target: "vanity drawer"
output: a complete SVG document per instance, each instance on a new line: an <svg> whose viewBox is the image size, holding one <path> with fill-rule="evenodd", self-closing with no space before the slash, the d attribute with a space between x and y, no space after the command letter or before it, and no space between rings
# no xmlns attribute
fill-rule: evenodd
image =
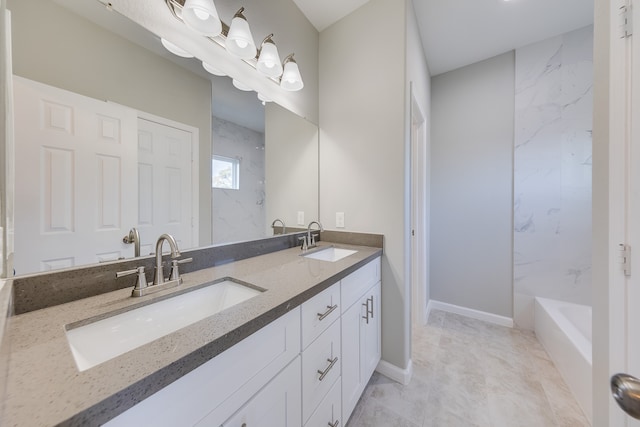
<svg viewBox="0 0 640 427"><path fill-rule="evenodd" d="M330 327L313 342L309 346L302 354L302 379L303 421L306 422L332 387L336 380L340 375L341 370L340 329L340 321L335 321Z"/></svg>
<svg viewBox="0 0 640 427"><path fill-rule="evenodd" d="M302 304L301 309L302 349L304 349L310 344L340 316L340 284L336 283Z"/></svg>
<svg viewBox="0 0 640 427"><path fill-rule="evenodd" d="M342 426L341 411L341 380L338 378L328 393L311 416L305 425L305 427L322 427L333 426L337 427Z"/></svg>
<svg viewBox="0 0 640 427"><path fill-rule="evenodd" d="M364 293L372 286L380 280L381 274L380 270L381 262L381 258L379 257L342 279L341 284L341 290L342 312L346 311L353 303L357 302Z"/></svg>

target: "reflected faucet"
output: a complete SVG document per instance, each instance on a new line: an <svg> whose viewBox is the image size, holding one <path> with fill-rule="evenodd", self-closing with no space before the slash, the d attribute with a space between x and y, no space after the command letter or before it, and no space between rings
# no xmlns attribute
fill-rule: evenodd
<svg viewBox="0 0 640 427"><path fill-rule="evenodd" d="M176 242L173 236L165 233L160 236L157 241L156 246L156 264L153 285L158 285L163 284L165 280L163 271L162 258L162 247L165 240L169 243L171 251L171 258L178 258L181 254L179 250Z"/></svg>
<svg viewBox="0 0 640 427"><path fill-rule="evenodd" d="M310 248L316 247L315 237L318 236L319 238L319 234L312 234L311 231L311 226L314 224L318 225L319 229L320 232L324 232L323 227L321 223L317 221L313 221L309 223L307 230L307 247Z"/></svg>
<svg viewBox="0 0 640 427"><path fill-rule="evenodd" d="M275 228L275 224L279 221L282 225L282 233L280 234L286 234L286 226L283 220L277 218L272 222L271 226L273 230ZM274 234L275 234L275 230L274 230Z"/></svg>
<svg viewBox="0 0 640 427"><path fill-rule="evenodd" d="M122 240L124 244L129 244L134 243L134 257L140 257L140 235L138 231L134 226L133 228L131 228L128 235L124 236Z"/></svg>

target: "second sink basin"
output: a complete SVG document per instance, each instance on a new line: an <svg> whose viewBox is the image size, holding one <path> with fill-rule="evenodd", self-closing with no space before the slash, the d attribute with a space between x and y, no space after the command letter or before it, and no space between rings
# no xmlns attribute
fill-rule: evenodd
<svg viewBox="0 0 640 427"><path fill-rule="evenodd" d="M68 324L66 334L79 371L83 371L182 328L253 297L264 291L238 282L229 277L206 286L139 307L93 322L76 327Z"/></svg>
<svg viewBox="0 0 640 427"><path fill-rule="evenodd" d="M331 262L335 262L341 259L353 254L357 252L356 250L352 250L339 248L331 246L302 256L309 258L319 260Z"/></svg>

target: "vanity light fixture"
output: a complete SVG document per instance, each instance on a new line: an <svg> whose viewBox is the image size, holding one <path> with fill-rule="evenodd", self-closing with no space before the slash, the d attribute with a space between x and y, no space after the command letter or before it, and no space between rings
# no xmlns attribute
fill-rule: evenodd
<svg viewBox="0 0 640 427"><path fill-rule="evenodd" d="M168 7L175 18L206 37L212 42L224 48L231 55L239 58L278 85L284 90L291 91L301 90L304 86L298 66L291 53L282 63L272 34L267 35L257 51L247 20L243 14L244 7L240 8L234 16L230 27L219 19L213 0L164 0ZM203 67L213 74L219 75L220 70L210 71L209 64L203 63ZM239 83L243 86L250 90L246 85ZM210 68L215 70L215 66Z"/></svg>
<svg viewBox="0 0 640 427"><path fill-rule="evenodd" d="M185 23L196 32L206 36L218 36L222 31L222 24L220 20L213 0L185 0L182 12L182 17Z"/></svg>
<svg viewBox="0 0 640 427"><path fill-rule="evenodd" d="M179 47L173 43L163 38L161 38L161 42L164 47L170 52L178 56L186 58L193 58L194 56L185 50Z"/></svg>
<svg viewBox="0 0 640 427"><path fill-rule="evenodd" d="M241 7L233 18L226 37L225 46L228 52L242 59L250 59L255 58L257 51L249 25L245 17L242 13L245 7Z"/></svg>
<svg viewBox="0 0 640 427"><path fill-rule="evenodd" d="M263 106L267 104L265 103L272 102L272 100L260 93L259 92L257 95L258 98L261 102Z"/></svg>
<svg viewBox="0 0 640 427"><path fill-rule="evenodd" d="M294 58L293 59L294 54L290 54L285 58L284 63L284 70L282 75L281 80L280 86L284 89L290 91L297 91L303 88L304 85L300 74L298 66Z"/></svg>
<svg viewBox="0 0 640 427"><path fill-rule="evenodd" d="M274 34L270 34L262 42L259 55L256 66L256 69L263 74L269 77L275 78L280 77L283 71L278 51L273 39Z"/></svg>
<svg viewBox="0 0 640 427"><path fill-rule="evenodd" d="M218 76L226 76L226 74L215 67L205 62L202 62L202 65L205 70L211 74Z"/></svg>
<svg viewBox="0 0 640 427"><path fill-rule="evenodd" d="M232 79L232 82L233 86L240 90L245 91L252 91L253 89L247 85L241 82L236 79Z"/></svg>

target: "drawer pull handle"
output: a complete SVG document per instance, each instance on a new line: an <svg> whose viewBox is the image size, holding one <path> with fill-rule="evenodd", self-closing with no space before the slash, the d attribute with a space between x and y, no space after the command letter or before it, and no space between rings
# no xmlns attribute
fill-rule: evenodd
<svg viewBox="0 0 640 427"><path fill-rule="evenodd" d="M361 305L366 307L366 311L365 316L362 316L362 319L365 319L367 324L369 324L369 313L370 315L369 306L369 299L367 299L365 303L361 303L363 304Z"/></svg>
<svg viewBox="0 0 640 427"><path fill-rule="evenodd" d="M333 359L327 359L328 363L329 361L330 363L324 371L318 370L317 371L318 374L320 374L319 380L322 381L329 372L333 367L338 360L338 356Z"/></svg>
<svg viewBox="0 0 640 427"><path fill-rule="evenodd" d="M372 295L371 297L367 299L367 302L368 314L370 314L372 319L373 318L374 318L373 308L374 306L374 296ZM369 311L369 307L368 303L370 299L371 305L371 307Z"/></svg>
<svg viewBox="0 0 640 427"><path fill-rule="evenodd" d="M331 427L338 427L339 423L339 420L337 420L333 423L329 422L328 425Z"/></svg>
<svg viewBox="0 0 640 427"><path fill-rule="evenodd" d="M318 316L320 321L321 321L328 316L338 307L337 304L336 305L330 306L328 304L327 309L328 310L323 313L317 313L317 317Z"/></svg>

